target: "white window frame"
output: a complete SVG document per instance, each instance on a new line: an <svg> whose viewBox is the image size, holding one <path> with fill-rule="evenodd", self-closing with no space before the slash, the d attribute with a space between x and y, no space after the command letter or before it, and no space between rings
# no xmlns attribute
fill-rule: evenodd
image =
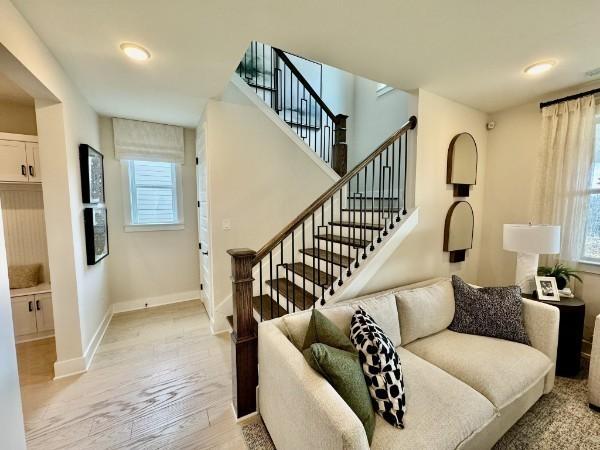
<svg viewBox="0 0 600 450"><path fill-rule="evenodd" d="M383 83L377 83L376 94L379 97L385 94L394 90L394 88L393 87Z"/></svg>
<svg viewBox="0 0 600 450"><path fill-rule="evenodd" d="M582 265L581 270L586 271L600 273L600 258L586 257L585 254L585 245L587 234L584 238L583 243L584 248L582 249L580 261L578 262ZM595 194L600 194L600 188L590 188L586 191L586 195L590 197ZM594 126L596 130L600 124L600 115L596 115L595 122ZM586 211L585 224L585 229L587 232L587 222L588 220L587 213ZM594 154L596 154L596 148L594 148ZM595 166L596 161L594 161Z"/></svg>
<svg viewBox="0 0 600 450"><path fill-rule="evenodd" d="M129 160L121 160L121 174L123 213L124 217L124 231L127 232L167 231L184 230L183 200L182 177L181 165L175 164L176 189L177 211L177 222L173 223L157 224L136 224L132 222L132 206L131 183L129 172Z"/></svg>

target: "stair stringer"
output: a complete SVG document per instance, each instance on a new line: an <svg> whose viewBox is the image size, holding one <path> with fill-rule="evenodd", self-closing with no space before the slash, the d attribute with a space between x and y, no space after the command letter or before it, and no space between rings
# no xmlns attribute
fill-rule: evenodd
<svg viewBox="0 0 600 450"><path fill-rule="evenodd" d="M270 107L235 73L231 77L230 81L242 94L288 136L298 147L302 151L324 172L336 183L341 177L326 163L318 156L316 152L307 145L294 131L288 124L284 122L278 114Z"/></svg>
<svg viewBox="0 0 600 450"><path fill-rule="evenodd" d="M367 254L367 259L359 261L360 265L358 269L353 269L351 277L345 278L343 286L337 286L334 295L326 298L326 305L335 303L357 297L361 291L378 271L416 227L419 221L419 209L418 207L409 211L407 215L403 217L401 221L395 224L394 229L390 230L388 236L385 237L381 243L375 245L375 249Z"/></svg>

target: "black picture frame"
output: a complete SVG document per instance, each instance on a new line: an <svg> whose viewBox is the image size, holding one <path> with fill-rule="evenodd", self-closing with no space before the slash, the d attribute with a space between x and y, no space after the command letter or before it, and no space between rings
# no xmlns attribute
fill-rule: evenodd
<svg viewBox="0 0 600 450"><path fill-rule="evenodd" d="M109 255L108 221L107 218L107 209L103 207L87 207L83 209L87 262L88 265L95 265Z"/></svg>
<svg viewBox="0 0 600 450"><path fill-rule="evenodd" d="M102 204L105 202L104 181L103 154L86 144L79 144L80 168L82 192L82 202L85 204Z"/></svg>

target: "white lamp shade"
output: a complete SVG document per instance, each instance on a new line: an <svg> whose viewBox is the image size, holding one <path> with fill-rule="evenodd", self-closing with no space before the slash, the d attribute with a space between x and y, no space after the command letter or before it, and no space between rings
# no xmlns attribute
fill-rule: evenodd
<svg viewBox="0 0 600 450"><path fill-rule="evenodd" d="M560 226L552 225L538 225L516 224L504 224L503 233L503 248L509 251L533 254L556 254L560 253Z"/></svg>

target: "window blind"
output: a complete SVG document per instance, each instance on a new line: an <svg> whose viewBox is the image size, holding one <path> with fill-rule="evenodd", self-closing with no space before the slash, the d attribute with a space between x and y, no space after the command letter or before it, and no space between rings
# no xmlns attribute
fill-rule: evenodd
<svg viewBox="0 0 600 450"><path fill-rule="evenodd" d="M164 162L179 164L184 164L184 140L182 127L146 122L117 118L113 118L113 123L115 154L116 159L127 160L149 161Z"/></svg>
<svg viewBox="0 0 600 450"><path fill-rule="evenodd" d="M143 161L129 161L129 168L132 223L141 225L156 224L169 224L178 222L176 173L174 164L170 163Z"/></svg>

